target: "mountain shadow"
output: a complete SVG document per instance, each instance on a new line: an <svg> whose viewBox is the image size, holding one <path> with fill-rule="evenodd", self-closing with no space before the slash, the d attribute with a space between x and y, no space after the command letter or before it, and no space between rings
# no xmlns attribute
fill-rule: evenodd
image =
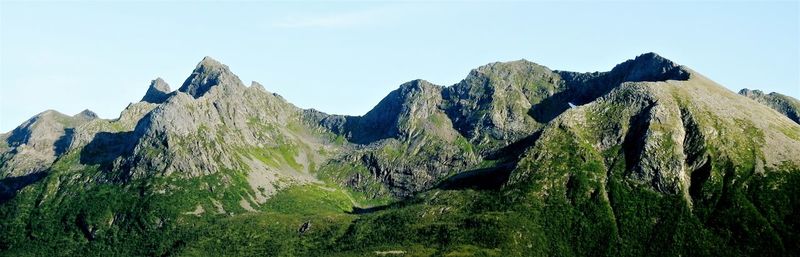
<svg viewBox="0 0 800 257"><path fill-rule="evenodd" d="M445 179L433 188L447 190L475 189L476 190L499 190L505 185L525 150L533 146L541 135L541 131L538 131L529 136L510 144L487 155L486 160L501 162L500 164L490 167L474 169L458 173Z"/></svg>
<svg viewBox="0 0 800 257"><path fill-rule="evenodd" d="M98 132L86 146L81 149L80 156L80 163L90 165L100 165L101 170L111 170L113 167L113 163L118 157L132 154L134 148L137 142L136 137L133 131L129 131L125 132Z"/></svg>
<svg viewBox="0 0 800 257"><path fill-rule="evenodd" d="M21 176L15 177L8 177L0 180L0 205L15 197L17 193L20 190L28 186L41 180L48 175L46 171L40 171Z"/></svg>
<svg viewBox="0 0 800 257"><path fill-rule="evenodd" d="M64 130L64 134L55 141L54 144L53 149L57 157L58 156L59 156L67 151L73 140L74 130L74 128L65 128Z"/></svg>

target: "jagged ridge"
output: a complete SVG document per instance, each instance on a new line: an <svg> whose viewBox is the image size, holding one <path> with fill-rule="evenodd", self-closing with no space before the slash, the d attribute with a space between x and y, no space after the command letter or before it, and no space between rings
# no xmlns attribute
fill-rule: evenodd
<svg viewBox="0 0 800 257"><path fill-rule="evenodd" d="M784 115L800 125L800 100L774 92L766 94L759 90L750 90L745 88L739 91L739 94L750 98L762 104L764 104Z"/></svg>

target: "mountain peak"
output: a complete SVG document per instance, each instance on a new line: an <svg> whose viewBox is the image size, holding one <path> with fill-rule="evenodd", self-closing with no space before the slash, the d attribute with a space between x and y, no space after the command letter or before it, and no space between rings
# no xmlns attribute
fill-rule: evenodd
<svg viewBox="0 0 800 257"><path fill-rule="evenodd" d="M622 81L629 81L633 82L646 81L686 80L689 80L689 72L681 66L653 52L649 52L640 55L631 60L628 60L614 67L610 73L623 77Z"/></svg>
<svg viewBox="0 0 800 257"><path fill-rule="evenodd" d="M525 59L516 60L505 62L496 62L487 64L479 67L473 70L473 72L486 73L500 73L512 71L533 72L545 69L549 71L547 68L534 62Z"/></svg>
<svg viewBox="0 0 800 257"><path fill-rule="evenodd" d="M170 87L169 86L162 78L158 77L157 78L151 81L150 87L152 87L160 91L164 92L168 92L170 91Z"/></svg>
<svg viewBox="0 0 800 257"><path fill-rule="evenodd" d="M82 119L89 120L95 119L99 117L96 113L88 109L86 109L73 116L74 118L78 118Z"/></svg>
<svg viewBox="0 0 800 257"><path fill-rule="evenodd" d="M200 97L217 85L228 85L238 87L244 87L240 79L230 71L229 67L208 56L206 56L199 62L193 72L185 81L178 91L186 93L196 98Z"/></svg>
<svg viewBox="0 0 800 257"><path fill-rule="evenodd" d="M168 97L168 95L171 91L169 85L162 79L159 77L153 80L152 80L146 93L141 101L153 103L161 103L165 101Z"/></svg>
<svg viewBox="0 0 800 257"><path fill-rule="evenodd" d="M201 66L206 67L224 67L225 69L229 68L227 66L223 64L209 56L205 56L198 64L196 67L196 68L200 68Z"/></svg>
<svg viewBox="0 0 800 257"><path fill-rule="evenodd" d="M400 88L421 88L431 86L435 86L434 84L426 80L422 79L414 79L416 80L409 81L400 85Z"/></svg>
<svg viewBox="0 0 800 257"><path fill-rule="evenodd" d="M665 58L654 52L649 52L641 54L634 59L662 59L666 60Z"/></svg>
<svg viewBox="0 0 800 257"><path fill-rule="evenodd" d="M633 63L645 65L650 65L653 67L659 67L672 68L681 66L674 62L658 54L653 52L648 52L637 56L633 59Z"/></svg>
<svg viewBox="0 0 800 257"><path fill-rule="evenodd" d="M34 118L36 117L55 116L55 115L60 116L67 116L62 113L56 110L52 109L48 109L34 116Z"/></svg>

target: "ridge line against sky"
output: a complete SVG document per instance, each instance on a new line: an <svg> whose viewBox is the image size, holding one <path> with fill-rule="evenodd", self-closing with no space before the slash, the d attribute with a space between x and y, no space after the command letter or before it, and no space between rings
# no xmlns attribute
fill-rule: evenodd
<svg viewBox="0 0 800 257"><path fill-rule="evenodd" d="M386 95L404 82L420 78L445 87L465 78L470 70L492 62L526 59L553 69L585 72L609 70L615 65L645 52L655 52L681 65L685 65L734 91L745 87L800 97L800 5L795 1L759 2L604 2L600 3L582 2L441 2L437 3L403 2L381 3L370 2L310 3L266 2L217 3L211 2L79 2L57 3L0 1L0 132L7 132L39 112L52 109L71 115L86 109L94 110L103 118L116 118L128 103L141 100L151 79L162 76L173 90L178 88L203 56L211 56L230 67L244 82L256 81L300 107L317 109L329 113L363 115Z"/></svg>

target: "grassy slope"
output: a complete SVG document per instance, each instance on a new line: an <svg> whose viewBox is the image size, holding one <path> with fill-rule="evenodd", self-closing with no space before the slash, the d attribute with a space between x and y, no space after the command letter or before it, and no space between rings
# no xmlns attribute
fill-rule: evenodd
<svg viewBox="0 0 800 257"><path fill-rule="evenodd" d="M212 192L202 189L220 180L216 177L210 176L189 180L180 180L180 184L165 182L171 186L180 186L179 191L141 195L151 183L134 183L130 186L102 185L77 190L77 185L61 185L62 190L80 193L63 195L59 192L48 192L58 180L57 176L50 176L46 181L27 188L11 201L0 206L0 214L3 218L1 242L4 250L1 255L16 256L83 256L146 255L150 256L179 255L184 256L253 255L300 254L323 251L331 247L326 240L340 235L355 215L345 213L351 211L352 201L342 190L313 185L291 187L281 191L265 204L258 207L258 212L247 212L237 204L247 186L235 183L227 187L218 187ZM297 228L306 221L311 221L313 227L305 235L298 235ZM199 215L189 213L199 201L205 212ZM218 213L215 204L208 200L217 198L227 213ZM91 168L80 172L89 173Z"/></svg>

